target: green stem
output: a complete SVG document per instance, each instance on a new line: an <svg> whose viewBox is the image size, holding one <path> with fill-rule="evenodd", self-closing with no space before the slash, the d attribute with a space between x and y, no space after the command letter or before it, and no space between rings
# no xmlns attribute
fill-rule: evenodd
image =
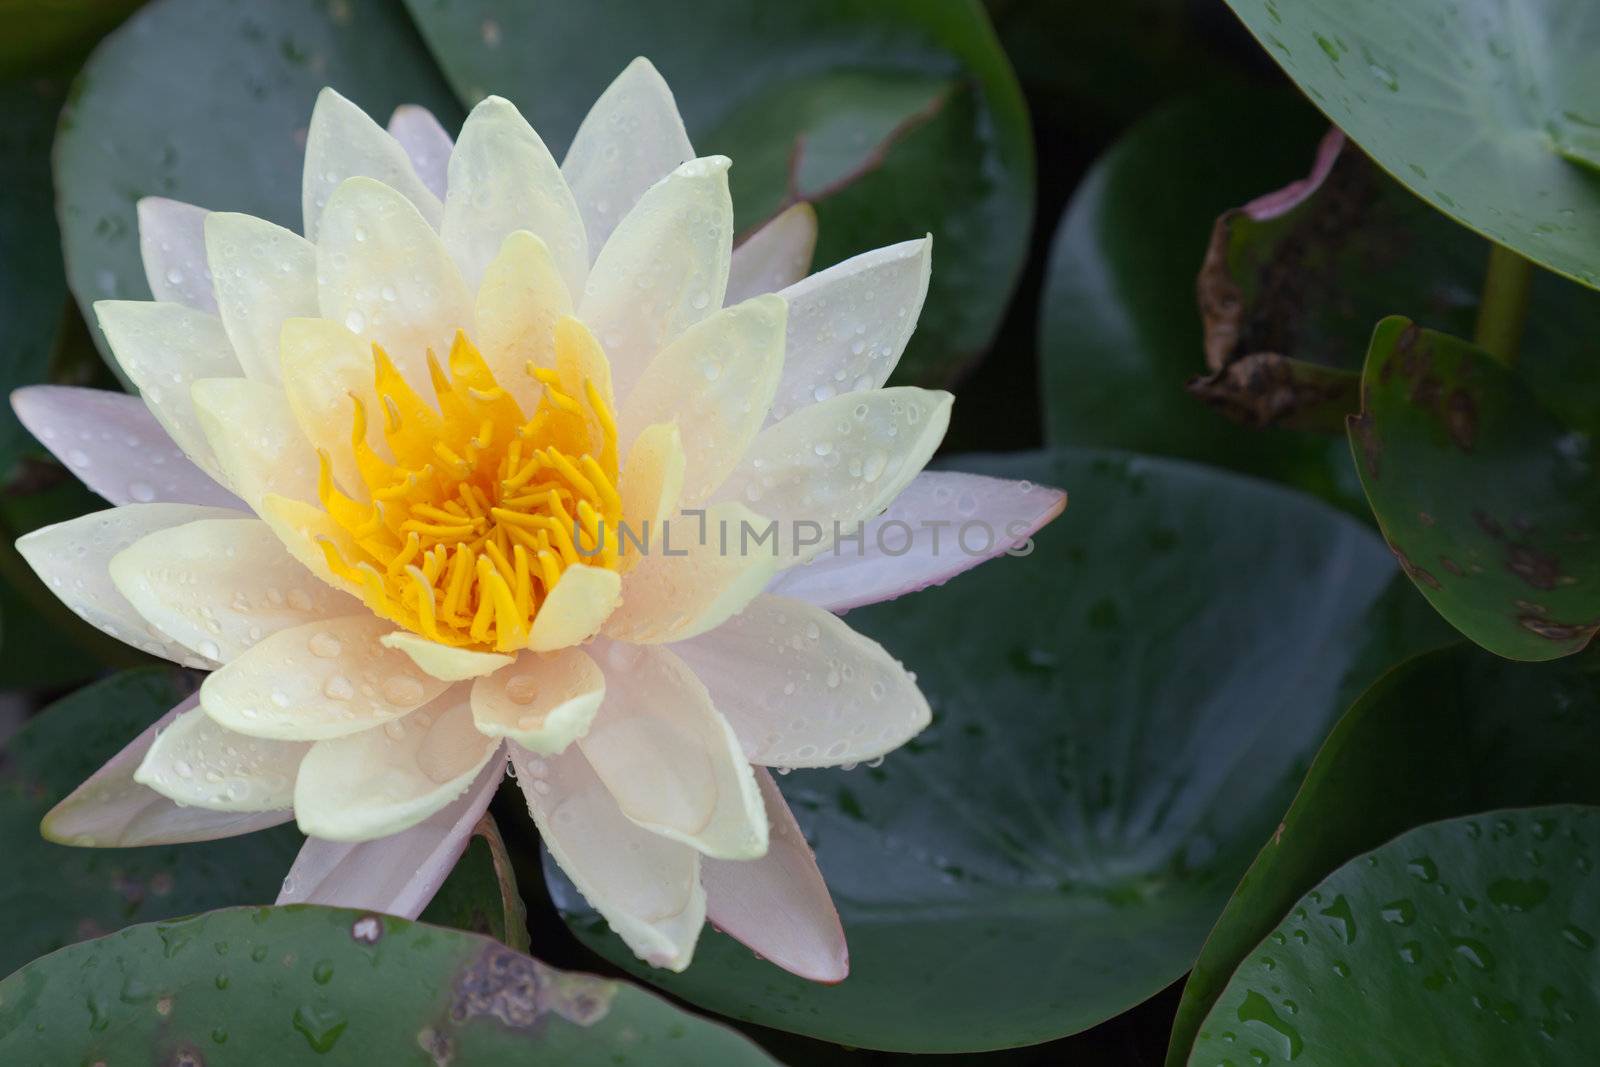
<svg viewBox="0 0 1600 1067"><path fill-rule="evenodd" d="M1495 243L1491 248L1476 327L1476 343L1507 366L1515 366L1527 312L1533 269L1531 261Z"/></svg>

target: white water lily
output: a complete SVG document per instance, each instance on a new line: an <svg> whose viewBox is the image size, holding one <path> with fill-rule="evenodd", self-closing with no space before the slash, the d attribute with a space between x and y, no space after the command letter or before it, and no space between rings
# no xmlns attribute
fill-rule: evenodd
<svg viewBox="0 0 1600 1067"><path fill-rule="evenodd" d="M155 302L100 301L95 312L118 361L142 398L47 386L18 392L16 409L38 438L116 508L32 533L17 546L70 608L125 642L209 674L197 694L155 724L47 816L45 833L69 844L112 846L202 840L296 820L308 838L279 899L365 907L415 917L453 865L510 763L546 845L580 891L644 960L683 969L706 918L794 973L835 982L848 970L843 932L814 860L766 767L825 767L879 758L927 726L930 707L900 663L833 613L936 583L1022 541L1062 508L1059 491L957 473L922 473L949 421L948 393L883 386L915 326L930 276L929 238L868 252L807 278L816 218L804 204L782 212L735 250L725 157L695 158L666 84L641 58L599 98L560 165L510 102L491 96L472 110L455 143L426 111L402 107L385 130L331 89L320 95L306 138L303 236L255 218L151 198L139 203L141 252ZM704 523L783 530L777 542L730 548L714 537L655 552L622 533ZM1006 532L977 554L955 551L949 525L978 516ZM867 536L834 553L833 536L866 521Z"/></svg>

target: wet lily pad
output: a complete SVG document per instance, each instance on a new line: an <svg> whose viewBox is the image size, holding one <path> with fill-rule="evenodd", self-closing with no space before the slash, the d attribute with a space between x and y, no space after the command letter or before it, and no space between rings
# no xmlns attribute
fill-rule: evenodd
<svg viewBox="0 0 1600 1067"><path fill-rule="evenodd" d="M850 613L847 619L915 669L935 711L931 729L878 767L794 773L779 779L829 881L851 942L851 976L836 987L818 987L782 973L722 936L706 932L691 967L679 977L642 967L550 867L553 896L580 937L608 958L689 1001L732 1017L862 1047L928 1052L976 1051L1038 1042L1091 1027L1157 992L1187 970L1234 884L1276 824L1315 748L1350 699L1408 648L1415 628L1380 624L1395 566L1370 529L1299 493L1207 468L1116 453L1065 450L1003 457L967 457L953 467L1068 487L1073 503L1025 558L1000 558L931 591Z"/></svg>
<svg viewBox="0 0 1600 1067"><path fill-rule="evenodd" d="M1185 1063L1201 1023L1235 969L1316 882L1355 856L1421 823L1494 808L1576 801L1600 804L1600 783L1592 772L1592 755L1600 746L1600 678L1591 655L1548 664L1515 664L1467 645L1421 655L1386 675L1347 712L1317 756L1283 822L1255 860L1211 934L1187 982L1174 1025L1167 1063L1172 1067Z"/></svg>
<svg viewBox="0 0 1600 1067"><path fill-rule="evenodd" d="M1379 525L1404 569L1438 611L1467 637L1499 655L1518 660L1549 660L1583 649L1600 625L1600 485L1594 478L1591 436L1563 423L1537 400L1514 372L1471 344L1394 317L1381 322L1374 334L1362 378L1363 410L1350 424L1350 438L1363 484Z"/></svg>
<svg viewBox="0 0 1600 1067"><path fill-rule="evenodd" d="M1591 1063L1600 1037L1600 881L1592 871L1600 852L1600 807L1562 805L1536 808L1504 809L1427 824L1347 863L1306 894L1240 966L1205 1021L1189 1062L1328 1065L1401 1063L1580 1065Z"/></svg>
<svg viewBox="0 0 1600 1067"><path fill-rule="evenodd" d="M117 1062L133 1056L145 1062L192 1064L259 1061L326 1064L539 1062L650 1067L751 1067L774 1062L743 1036L624 983L557 971L485 937L357 911L307 906L226 909L175 922L138 925L35 961L0 983L0 1061L19 1064Z"/></svg>

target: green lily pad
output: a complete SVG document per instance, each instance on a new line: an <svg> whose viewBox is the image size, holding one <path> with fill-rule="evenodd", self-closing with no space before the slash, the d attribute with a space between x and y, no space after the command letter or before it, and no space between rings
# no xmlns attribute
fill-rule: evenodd
<svg viewBox="0 0 1600 1067"><path fill-rule="evenodd" d="M1559 1067L1591 1063L1600 1038L1600 879L1592 872L1600 849L1600 807L1563 805L1493 811L1423 825L1342 866L1307 894L1239 967L1203 1025L1189 1064L1296 1064L1312 1067L1355 1064L1541 1064Z"/></svg>
<svg viewBox="0 0 1600 1067"><path fill-rule="evenodd" d="M1600 9L1585 0L1556 0L1538 5L1506 4L1498 0L1336 0L1315 4L1270 0L1228 0L1230 7L1303 91L1395 178L1456 221L1550 269L1591 286L1600 287L1600 141L1600 70L1592 60L1600 41Z"/></svg>
<svg viewBox="0 0 1600 1067"><path fill-rule="evenodd" d="M1318 743L1351 698L1407 649L1413 629L1377 623L1395 567L1370 529L1299 493L1207 468L1116 453L1066 450L956 461L956 468L1068 487L1073 502L1025 558L1000 558L937 589L850 613L847 619L915 669L934 710L933 726L878 767L795 773L779 778L834 893L850 944L851 976L835 988L816 986L785 974L708 930L688 971L678 976L642 967L550 866L552 894L580 938L613 961L692 1003L744 1020L861 1047L923 1052L970 1052L1039 1042L1088 1028L1148 998L1186 971L1245 867L1278 820Z"/></svg>
<svg viewBox="0 0 1600 1067"><path fill-rule="evenodd" d="M815 199L821 225L815 263L822 267L878 246L934 233L936 266L921 322L896 375L905 384L942 383L980 354L994 335L1025 258L1034 200L1033 153L1025 108L1012 71L979 4L969 0L932 4L911 0L840 0L803 4L754 4L741 0L702 0L691 12L646 0L512 5L486 0L408 0L408 5L455 88L467 103L494 92L512 99L559 154L595 98L635 55L647 55L668 79L697 150L729 155L737 227L748 230L795 196Z"/></svg>
<svg viewBox="0 0 1600 1067"><path fill-rule="evenodd" d="M1307 890L1340 865L1412 827L1429 821L1496 808L1573 801L1600 803L1600 782L1593 773L1593 753L1600 749L1600 675L1591 656L1542 665L1514 664L1466 645L1419 656L1386 675L1347 712L1321 749L1283 822L1247 872L1211 934L1185 986L1173 1030L1167 1063L1172 1067L1185 1063L1200 1026L1231 974Z"/></svg>
<svg viewBox="0 0 1600 1067"><path fill-rule="evenodd" d="M164 0L144 7L102 42L79 76L55 144L58 206L71 289L87 317L95 299L148 299L139 252L135 214L137 199L156 194L213 209L248 212L299 232L301 223L300 177L305 132L317 91L331 84L383 123L397 104L414 103L430 108L452 129L462 115L401 7L381 0L291 0L265 5L242 0Z"/></svg>
<svg viewBox="0 0 1600 1067"><path fill-rule="evenodd" d="M0 7L6 30L4 39L0 41L0 80L21 76L82 51L139 5L144 0L7 0Z"/></svg>
<svg viewBox="0 0 1600 1067"><path fill-rule="evenodd" d="M1095 164L1076 191L1055 234L1044 285L1039 344L1047 441L1054 444L1108 446L1187 458L1278 480L1316 493L1359 515L1366 512L1351 463L1336 440L1313 434L1249 429L1232 423L1186 391L1187 382L1206 370L1201 318L1196 306L1196 276L1217 215L1304 175L1324 126L1309 106L1287 96L1259 94L1199 97L1168 106L1138 123Z"/></svg>
<svg viewBox="0 0 1600 1067"><path fill-rule="evenodd" d="M1350 440L1372 509L1388 542L1405 569L1434 607L1466 636L1491 651L1514 660L1549 660L1582 649L1600 626L1600 488L1593 476L1590 437L1553 417L1514 373L1471 344L1394 317L1381 322L1374 334L1362 377L1363 411L1350 422Z"/></svg>
<svg viewBox="0 0 1600 1067"><path fill-rule="evenodd" d="M0 971L9 971L42 954L128 925L244 902L257 903L273 900L302 840L291 824L244 837L205 843L121 849L74 848L45 841L38 828L43 814L193 688L175 668L146 668L124 672L80 690L43 711L7 742L0 768L0 846L11 874L0 883Z"/></svg>
<svg viewBox="0 0 1600 1067"><path fill-rule="evenodd" d="M736 1032L684 1012L657 996L619 982L560 972L482 936L352 910L296 906L228 909L169 923L140 925L39 959L0 983L0 1061L19 1064L117 1062L130 1058L167 1064L253 1062L370 1065L376 1063L545 1063L671 1067L771 1065L774 1061Z"/></svg>

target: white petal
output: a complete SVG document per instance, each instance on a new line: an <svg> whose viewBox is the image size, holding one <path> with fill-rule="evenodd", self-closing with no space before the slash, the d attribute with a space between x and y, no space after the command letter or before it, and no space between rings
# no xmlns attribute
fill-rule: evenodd
<svg viewBox="0 0 1600 1067"><path fill-rule="evenodd" d="M435 678L445 681L461 681L488 675L513 662L512 656L443 645L408 631L395 631L381 637L381 641L385 646L402 651L422 670Z"/></svg>
<svg viewBox="0 0 1600 1067"><path fill-rule="evenodd" d="M431 193L442 200L446 194L448 164L453 145L451 137L432 112L418 105L405 104L396 108L386 128L404 150L418 177Z"/></svg>
<svg viewBox="0 0 1600 1067"><path fill-rule="evenodd" d="M743 861L709 860L702 863L702 880L707 896L707 918L717 927L777 966L814 982L837 983L848 975L848 951L841 923L814 856L770 772L759 768L756 774L771 825L769 850L763 858Z"/></svg>
<svg viewBox="0 0 1600 1067"><path fill-rule="evenodd" d="M927 291L931 269L931 236L866 252L793 284L780 293L790 304L784 375L770 415L774 422L828 397L880 388L897 364L915 328Z"/></svg>
<svg viewBox="0 0 1600 1067"><path fill-rule="evenodd" d="M405 831L357 844L308 838L291 868L276 903L280 905L300 903L378 911L414 920L431 900L465 850L504 774L505 760L490 759L469 788L449 804Z"/></svg>
<svg viewBox="0 0 1600 1067"><path fill-rule="evenodd" d="M619 446L626 451L648 425L675 421L681 433L686 462L682 501L686 507L703 501L737 467L739 459L761 428L783 370L786 306L781 298L769 294L717 312L686 330L651 361L618 414Z"/></svg>
<svg viewBox="0 0 1600 1067"><path fill-rule="evenodd" d="M715 708L704 686L674 654L664 648L610 643L597 658L605 678L606 692L600 711L578 745L626 816L646 829L694 847L705 855L728 859L749 859L765 854L769 830L760 793L732 729Z"/></svg>
<svg viewBox="0 0 1600 1067"><path fill-rule="evenodd" d="M619 536L631 537L646 545L661 537L663 522L676 511L685 476L685 460L679 427L674 421L645 427L628 450L618 487L622 503ZM637 562L637 550L625 539L623 545L630 561Z"/></svg>
<svg viewBox="0 0 1600 1067"><path fill-rule="evenodd" d="M732 253L726 303L732 304L760 295L779 291L803 279L811 268L817 237L817 216L812 204L801 202L792 205L771 219L737 246Z"/></svg>
<svg viewBox="0 0 1600 1067"><path fill-rule="evenodd" d="M359 176L377 180L408 199L431 227L437 228L442 217L442 204L417 175L403 147L359 108L331 88L323 88L317 99L307 133L302 189L302 204L305 235L309 240L320 243L326 221L323 217L335 190L348 179Z"/></svg>
<svg viewBox="0 0 1600 1067"><path fill-rule="evenodd" d="M224 327L246 377L274 384L280 381L279 345L285 319L317 315L316 249L309 241L291 231L246 214L216 212L207 217L205 228L207 254L215 272L217 307Z"/></svg>
<svg viewBox="0 0 1600 1067"><path fill-rule="evenodd" d="M265 496L274 495L305 501L317 500L318 469L315 456L294 417L282 388L242 378L196 380L191 387L191 402L217 463L220 476L233 491L258 512Z"/></svg>
<svg viewBox="0 0 1600 1067"><path fill-rule="evenodd" d="M683 640L714 628L742 608L768 585L780 566L771 522L736 503L721 503L699 512L680 513L663 525L622 583L622 602L607 620L603 632L609 637L629 642L657 644Z"/></svg>
<svg viewBox="0 0 1600 1067"><path fill-rule="evenodd" d="M12 405L24 426L89 488L114 504L155 501L242 508L245 504L187 458L138 397L107 390L43 385L20 388L11 394Z"/></svg>
<svg viewBox="0 0 1600 1067"><path fill-rule="evenodd" d="M215 477L218 472L215 458L205 439L189 395L190 384L198 379L242 376L242 370L218 317L177 304L127 301L97 301L94 308L98 321L118 362L151 411L176 444L203 470Z"/></svg>
<svg viewBox="0 0 1600 1067"><path fill-rule="evenodd" d="M577 204L557 164L537 134L508 100L492 95L476 105L465 121L449 163L449 191L445 200L442 236L469 285L475 288L508 235L525 229L542 239L554 257L570 291L581 292L588 269L589 250Z"/></svg>
<svg viewBox="0 0 1600 1067"><path fill-rule="evenodd" d="M150 625L114 586L108 569L112 557L152 532L204 519L245 519L244 512L184 504L150 503L129 505L87 515L33 531L16 541L16 548L62 602L83 619L113 637L146 652L192 667L209 668L216 661L192 652Z"/></svg>
<svg viewBox="0 0 1600 1067"><path fill-rule="evenodd" d="M477 728L486 735L508 738L527 750L545 754L557 754L587 731L606 693L604 679L597 664L581 649L574 647L548 653L523 653L514 666L478 680L471 689L471 704Z"/></svg>
<svg viewBox="0 0 1600 1067"><path fill-rule="evenodd" d="M141 258L152 295L156 301L178 303L204 312L215 312L217 308L204 239L204 225L207 209L161 197L143 197L136 206Z"/></svg>
<svg viewBox="0 0 1600 1067"><path fill-rule="evenodd" d="M706 900L699 881L700 854L693 849L639 827L625 818L594 770L575 746L556 756L542 757L510 744L509 749L517 783L527 801L543 843L577 889L639 957L654 965L680 971L688 967L705 916Z"/></svg>
<svg viewBox="0 0 1600 1067"><path fill-rule="evenodd" d="M882 514L866 523L861 537L841 541L806 564L780 572L767 591L803 600L836 612L905 595L941 583L985 561L1025 545L1035 532L1062 512L1067 494L1047 486L956 472L923 471L902 491Z"/></svg>
<svg viewBox="0 0 1600 1067"><path fill-rule="evenodd" d="M197 696L190 696L149 727L59 803L43 819L40 829L44 838L60 844L84 847L127 847L194 842L240 835L279 825L293 817L290 811L236 813L179 805L134 780L134 775L160 730L197 705Z"/></svg>
<svg viewBox="0 0 1600 1067"><path fill-rule="evenodd" d="M263 740L226 730L196 707L167 724L157 735L134 775L134 780L179 803L225 812L287 811L292 805L295 776L301 760L310 746L306 743Z"/></svg>
<svg viewBox="0 0 1600 1067"><path fill-rule="evenodd" d="M868 761L890 752L924 729L932 718L929 705L909 674L880 644L856 632L833 614L804 602L763 595L719 628L672 648L696 674L741 741L744 754L755 764L784 767L819 767Z"/></svg>
<svg viewBox="0 0 1600 1067"><path fill-rule="evenodd" d="M294 807L299 828L310 836L335 841L369 841L411 828L462 796L499 749L500 741L480 734L474 727L466 687L458 685L399 721L358 733L316 742L306 756L295 788Z"/></svg>
<svg viewBox="0 0 1600 1067"><path fill-rule="evenodd" d="M535 410L543 388L524 371L528 364L548 368L556 367L556 325L573 311L571 294L544 240L525 230L509 234L495 259L487 266L476 300L477 334L474 338L486 363L499 382L528 413Z"/></svg>
<svg viewBox="0 0 1600 1067"><path fill-rule="evenodd" d="M592 254L596 255L621 220L649 187L695 156L669 87L650 61L640 56L631 62L594 103L578 129L562 165L562 172L571 187L585 225Z"/></svg>
<svg viewBox="0 0 1600 1067"><path fill-rule="evenodd" d="M253 736L284 740L318 740L356 734L401 718L444 692L450 685L419 670L404 653L383 647L379 639L394 626L368 613L319 621L272 634L205 679L201 692L201 706L225 727Z"/></svg>
<svg viewBox="0 0 1600 1067"><path fill-rule="evenodd" d="M945 392L903 387L837 397L812 405L759 433L737 469L716 493L718 500L742 500L779 522L779 554L785 567L802 562L829 548L838 536L853 534L857 525L884 509L923 468L941 442L948 425L953 397Z"/></svg>
<svg viewBox="0 0 1600 1067"><path fill-rule="evenodd" d="M348 615L362 610L359 602L320 581L288 554L269 526L240 514L235 519L207 519L149 533L113 557L108 568L115 587L151 625L207 660L229 662L270 634L326 618Z"/></svg>
<svg viewBox="0 0 1600 1067"><path fill-rule="evenodd" d="M473 299L439 237L407 199L385 185L367 178L353 178L341 185L329 199L317 245L320 315L385 348L397 368L414 384L427 383L426 356L431 348L443 361L459 329L473 334Z"/></svg>
<svg viewBox="0 0 1600 1067"><path fill-rule="evenodd" d="M610 361L616 395L625 399L654 354L696 322L722 306L728 277L733 211L727 182L728 158L715 155L685 163L647 191L619 225L599 253L579 303L579 316L599 339Z"/></svg>
<svg viewBox="0 0 1600 1067"><path fill-rule="evenodd" d="M371 343L337 323L320 317L286 320L282 329L280 354L287 401L301 432L312 447L328 452L335 480L355 498L366 500L365 484L360 478L351 441L356 411L352 396L360 399L367 413L367 442L380 457L390 454L382 432L384 416L375 388L375 363Z"/></svg>
<svg viewBox="0 0 1600 1067"><path fill-rule="evenodd" d="M582 564L572 564L563 571L555 587L536 613L529 635L527 647L536 652L549 652L575 645L592 637L612 613L619 600L622 582L621 577L614 571Z"/></svg>

